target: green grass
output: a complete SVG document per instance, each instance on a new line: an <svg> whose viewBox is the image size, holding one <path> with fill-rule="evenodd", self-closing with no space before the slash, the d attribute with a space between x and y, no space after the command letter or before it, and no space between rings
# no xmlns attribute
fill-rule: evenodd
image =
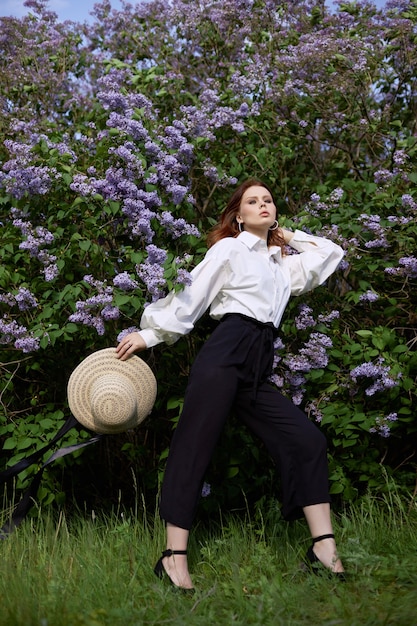
<svg viewBox="0 0 417 626"><path fill-rule="evenodd" d="M56 521L48 514L26 522L6 540L1 542L0 626L127 626L151 624L180 626L247 625L296 626L301 625L344 626L367 625L417 625L417 505L405 501L395 494L379 499L369 497L334 518L339 550L350 576L347 583L306 573L299 567L310 541L305 523L301 521L290 525L282 520L275 505L250 517L230 516L207 525L197 525L191 539L189 561L197 593L191 597L177 592L156 578L152 568L164 546L164 530L162 522L120 513L104 518L80 515L67 520L62 513Z"/></svg>

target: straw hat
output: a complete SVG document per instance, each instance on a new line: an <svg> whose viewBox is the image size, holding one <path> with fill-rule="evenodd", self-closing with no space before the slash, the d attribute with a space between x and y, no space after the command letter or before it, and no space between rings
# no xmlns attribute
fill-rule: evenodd
<svg viewBox="0 0 417 626"><path fill-rule="evenodd" d="M84 359L71 374L68 384L68 398L70 410L78 421L88 429L97 433L112 434L122 432L135 427L142 422L151 411L155 402L157 387L156 380L149 366L137 356L132 356L125 362L117 358L115 348L107 348L93 353Z"/></svg>

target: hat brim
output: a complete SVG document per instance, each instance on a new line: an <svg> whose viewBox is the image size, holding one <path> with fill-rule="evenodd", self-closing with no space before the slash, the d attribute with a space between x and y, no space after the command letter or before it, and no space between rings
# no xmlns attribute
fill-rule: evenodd
<svg viewBox="0 0 417 626"><path fill-rule="evenodd" d="M76 419L87 429L102 434L110 434L124 431L139 425L151 411L155 402L157 390L157 385L155 377L152 371L144 361L135 355L124 361L116 357L116 348L107 348L93 353L81 362L72 373L68 382L67 393L70 410ZM136 410L129 422L118 422L116 410L113 423L105 425L98 423L91 411L91 390L95 382L102 377L110 375L121 378L129 384L134 391L136 402Z"/></svg>

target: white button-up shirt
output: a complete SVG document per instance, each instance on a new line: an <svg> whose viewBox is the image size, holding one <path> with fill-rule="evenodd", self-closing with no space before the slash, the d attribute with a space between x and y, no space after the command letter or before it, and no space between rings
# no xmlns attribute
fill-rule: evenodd
<svg viewBox="0 0 417 626"><path fill-rule="evenodd" d="M220 240L210 248L204 258L191 272L192 283L179 292L173 292L146 307L141 318L140 333L148 348L163 342L171 344L192 330L196 321L210 308L210 316L218 321L227 313L241 313L262 322L272 322L277 329L291 295L299 295L309 291L325 281L336 269L344 254L341 248L329 240L296 230L289 245L301 254L282 255L280 247L274 246L268 247L265 241L250 233L243 231L237 238L227 237Z"/></svg>

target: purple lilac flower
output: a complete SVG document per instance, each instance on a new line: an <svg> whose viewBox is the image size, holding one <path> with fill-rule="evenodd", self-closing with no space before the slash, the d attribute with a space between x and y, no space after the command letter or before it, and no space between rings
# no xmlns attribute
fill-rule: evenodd
<svg viewBox="0 0 417 626"><path fill-rule="evenodd" d="M40 339L36 337L27 336L27 337L20 338L15 341L14 344L16 348L22 350L23 353L29 353L38 350L40 346Z"/></svg>
<svg viewBox="0 0 417 626"><path fill-rule="evenodd" d="M312 333L309 339L300 350L299 353L301 357L305 357L308 361L309 365L309 369L321 369L326 367L328 363L327 349L332 347L332 342L329 336L322 333Z"/></svg>
<svg viewBox="0 0 417 626"><path fill-rule="evenodd" d="M414 200L412 196L409 194L403 194L401 199L402 201L402 205L407 208L409 208L414 211L417 209L417 204Z"/></svg>
<svg viewBox="0 0 417 626"><path fill-rule="evenodd" d="M280 389L284 387L285 382L283 377L276 374L272 374L269 379L272 384L276 385Z"/></svg>
<svg viewBox="0 0 417 626"><path fill-rule="evenodd" d="M392 216L392 215L387 217L387 220L392 224L406 225L412 222L416 218L409 216L411 217L401 216Z"/></svg>
<svg viewBox="0 0 417 626"><path fill-rule="evenodd" d="M366 229L374 234L375 239L366 242L365 247L369 249L371 248L380 247L387 248L389 245L386 239L385 232L383 228L380 223L380 219L381 219L379 215L373 215L361 214L358 219L363 225Z"/></svg>
<svg viewBox="0 0 417 626"><path fill-rule="evenodd" d="M394 412L382 417L377 417L375 420L375 426L370 428L369 432L378 434L384 438L389 438L391 431L390 423L397 421L398 417L397 413Z"/></svg>
<svg viewBox="0 0 417 626"><path fill-rule="evenodd" d="M22 338L26 336L28 332L27 328L18 324L15 320L10 321L4 316L0 321L0 329L1 343L6 344L13 342L14 340Z"/></svg>
<svg viewBox="0 0 417 626"><path fill-rule="evenodd" d="M312 415L317 423L321 423L323 416L323 414L319 409L315 402L311 401L305 406L305 410L308 416Z"/></svg>
<svg viewBox="0 0 417 626"><path fill-rule="evenodd" d="M391 181L394 176L394 174L388 170L386 169L382 169L377 171L374 173L374 179L377 184L382 185L388 185Z"/></svg>
<svg viewBox="0 0 417 626"><path fill-rule="evenodd" d="M33 336L26 327L20 325L14 320L10 321L4 316L0 321L0 344L8 344L13 343L15 348L25 353L27 353L38 350L40 346L40 338Z"/></svg>
<svg viewBox="0 0 417 626"><path fill-rule="evenodd" d="M140 330L136 327L129 327L129 328L122 330L117 336L117 341L120 342L126 335L134 332L138 332Z"/></svg>
<svg viewBox="0 0 417 626"><path fill-rule="evenodd" d="M176 239L183 235L193 235L199 238L200 234L198 229L193 225L188 224L183 218L175 219L169 211L165 211L157 218L160 222L165 228L168 233L175 239Z"/></svg>
<svg viewBox="0 0 417 626"><path fill-rule="evenodd" d="M152 301L155 301L164 295L164 288L166 284L166 281L164 277L164 268L156 263L145 262L136 268L138 276L145 284L152 297Z"/></svg>
<svg viewBox="0 0 417 626"><path fill-rule="evenodd" d="M95 192L95 191L90 181L86 175L80 174L74 174L70 187L71 190L83 197L87 197Z"/></svg>
<svg viewBox="0 0 417 626"><path fill-rule="evenodd" d="M3 165L3 171L8 173L2 175L2 183L8 193L17 199L21 199L26 195L46 195L50 189L52 184L52 180L58 178L59 175L55 168L44 167L40 166L27 165L23 166L12 161L10 161Z"/></svg>
<svg viewBox="0 0 417 626"><path fill-rule="evenodd" d="M103 335L105 331L104 321L118 319L120 312L118 307L112 305L113 295L113 288L109 286L104 282L96 279L91 275L85 275L84 280L87 284L96 289L98 293L88 298L84 301L77 301L75 305L76 311L69 316L69 321L76 323L80 323L86 326L93 327L99 335Z"/></svg>
<svg viewBox="0 0 417 626"><path fill-rule="evenodd" d="M334 310L327 314L320 314L318 315L317 320L319 323L328 324L332 323L334 320L339 319L340 315L340 313L338 310Z"/></svg>
<svg viewBox="0 0 417 626"><path fill-rule="evenodd" d="M362 223L369 231L373 232L378 235L382 233L383 230L380 224L380 219L381 219L379 215L375 215L361 214L358 218Z"/></svg>
<svg viewBox="0 0 417 626"><path fill-rule="evenodd" d="M274 341L274 353L272 370L276 370L275 369L282 359L282 357L277 353L285 348L285 346L281 338L277 337ZM272 379L275 375L274 374L271 378L272 381Z"/></svg>
<svg viewBox="0 0 417 626"><path fill-rule="evenodd" d="M293 404L297 406L301 405L303 398L303 393L301 390L297 390L292 396L292 400Z"/></svg>
<svg viewBox="0 0 417 626"><path fill-rule="evenodd" d="M305 384L306 380L304 376L302 374L298 373L293 373L293 371L289 371L286 375L286 379L289 385L294 388L300 387Z"/></svg>
<svg viewBox="0 0 417 626"><path fill-rule="evenodd" d="M43 246L51 244L54 240L54 235L44 227L40 226L33 228L31 222L23 220L20 216L13 220L13 225L18 228L26 239L19 244L20 249L28 251L30 256L39 260L44 267L43 270L45 276L45 280L49 282L55 279L59 274L58 266L55 264L56 256L52 255L43 249Z"/></svg>
<svg viewBox="0 0 417 626"><path fill-rule="evenodd" d="M161 265L166 262L167 256L167 251L163 249L159 248L155 244L151 244L145 247L148 254L148 262L152 264L156 264Z"/></svg>
<svg viewBox="0 0 417 626"><path fill-rule="evenodd" d="M211 487L209 483L205 482L204 481L201 492L201 496L204 498L209 496L211 492Z"/></svg>
<svg viewBox="0 0 417 626"><path fill-rule="evenodd" d="M19 290L15 297L16 302L20 310L23 311L37 307L38 303L34 295L26 288L19 288Z"/></svg>
<svg viewBox="0 0 417 626"><path fill-rule="evenodd" d="M404 165L409 157L405 150L396 150L393 156L393 160L396 165Z"/></svg>
<svg viewBox="0 0 417 626"><path fill-rule="evenodd" d="M177 285L178 284L187 286L192 284L192 278L191 274L187 270L183 268L179 268L177 271L177 276L175 281Z"/></svg>
<svg viewBox="0 0 417 626"><path fill-rule="evenodd" d="M2 302L7 305L11 307L15 305L16 304L16 300L14 295L10 293L5 293L7 294L0 294L0 302Z"/></svg>
<svg viewBox="0 0 417 626"><path fill-rule="evenodd" d="M304 330L317 324L312 315L313 311L308 305L302 304L299 308L299 313L297 317L296 315L295 322L296 328L299 330Z"/></svg>
<svg viewBox="0 0 417 626"><path fill-rule="evenodd" d="M398 385L398 382L390 376L390 368L381 364L385 361L381 357L379 364L375 364L371 362L365 362L350 371L350 375L353 381L356 382L358 378L370 378L375 380L370 386L365 389L365 394L368 396L372 396L377 392L386 390Z"/></svg>
<svg viewBox="0 0 417 626"><path fill-rule="evenodd" d="M59 274L59 270L57 265L53 263L50 263L52 264L46 266L43 271L44 273L46 283L47 282L52 282Z"/></svg>
<svg viewBox="0 0 417 626"><path fill-rule="evenodd" d="M365 242L365 247L369 249L374 248L379 248L377 247L385 248L389 247L389 243L388 242L384 236L381 237L370 241Z"/></svg>
<svg viewBox="0 0 417 626"><path fill-rule="evenodd" d="M339 188L335 188L331 193L329 197L330 202L337 204L342 199L344 191L342 190L344 189L337 187Z"/></svg>
<svg viewBox="0 0 417 626"><path fill-rule="evenodd" d="M399 267L395 268L393 267L389 268L385 268L384 272L390 275L407 277L412 278L417 278L417 258L413 256L403 257L399 259Z"/></svg>
<svg viewBox="0 0 417 626"><path fill-rule="evenodd" d="M167 190L170 194L172 198L173 203L176 205L180 204L186 195L188 191L188 188L182 185L175 184L168 187Z"/></svg>
<svg viewBox="0 0 417 626"><path fill-rule="evenodd" d="M120 311L118 307L114 306L107 305L102 309L100 314L105 321L114 320L119 318L120 316Z"/></svg>
<svg viewBox="0 0 417 626"><path fill-rule="evenodd" d="M122 272L115 276L113 280L113 284L124 291L130 291L138 288L138 282L131 278L127 272Z"/></svg>
<svg viewBox="0 0 417 626"><path fill-rule="evenodd" d="M359 301L364 302L374 302L379 299L379 295L373 291L372 290L368 290L368 291L360 295L359 300Z"/></svg>
<svg viewBox="0 0 417 626"><path fill-rule="evenodd" d="M237 178L228 176L225 172L220 173L216 167L208 158L202 165L204 175L211 181L217 183L219 186L224 187L231 185L234 186L237 182Z"/></svg>

